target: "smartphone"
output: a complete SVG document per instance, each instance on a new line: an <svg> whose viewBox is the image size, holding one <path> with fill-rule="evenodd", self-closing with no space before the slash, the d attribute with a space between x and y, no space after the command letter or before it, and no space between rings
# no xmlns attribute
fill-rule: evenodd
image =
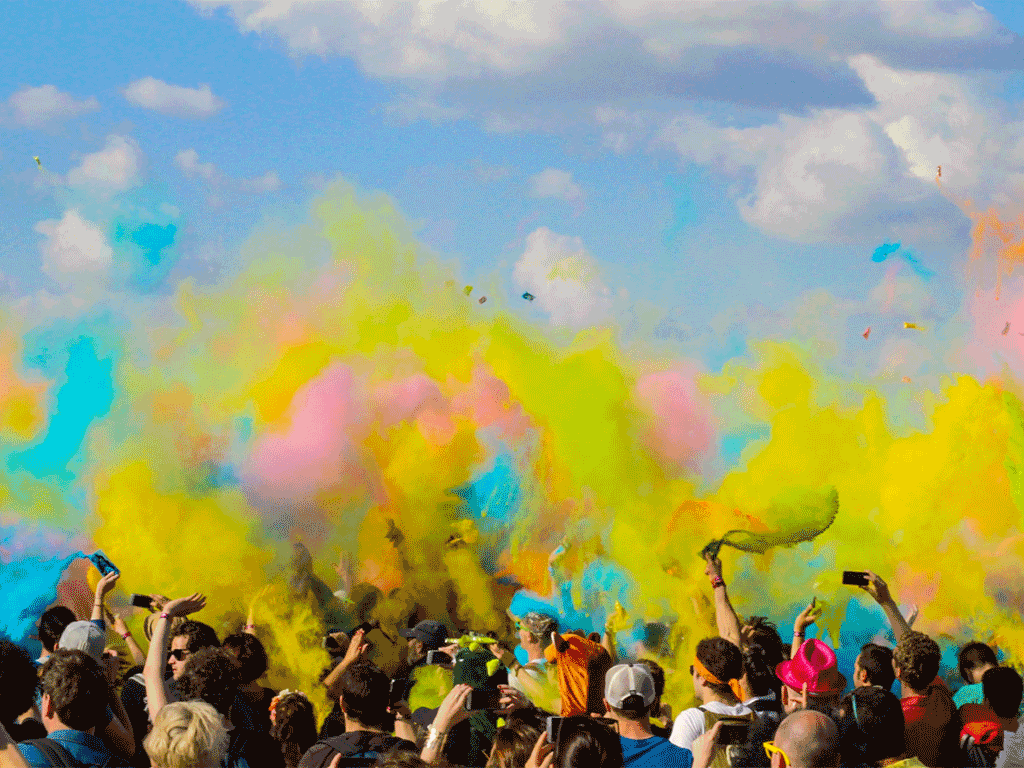
<svg viewBox="0 0 1024 768"><path fill-rule="evenodd" d="M440 665L449 666L454 663L453 657L443 651L437 650L431 650L427 652L426 659L426 665Z"/></svg>
<svg viewBox="0 0 1024 768"><path fill-rule="evenodd" d="M129 602L131 606L148 609L152 607L152 598L148 595L134 593L131 594Z"/></svg>
<svg viewBox="0 0 1024 768"><path fill-rule="evenodd" d="M864 586L869 583L866 571L843 571L842 583L845 585L853 585Z"/></svg>
<svg viewBox="0 0 1024 768"><path fill-rule="evenodd" d="M107 558L103 552L99 550L88 556L103 577L112 572L120 573L119 569Z"/></svg>
<svg viewBox="0 0 1024 768"><path fill-rule="evenodd" d="M502 694L500 690L490 689L474 689L470 693L465 702L465 709L469 711L490 710L501 709L500 701Z"/></svg>
<svg viewBox="0 0 1024 768"><path fill-rule="evenodd" d="M746 744L748 740L750 725L738 723L723 723L719 731L718 743L722 745L731 745Z"/></svg>
<svg viewBox="0 0 1024 768"><path fill-rule="evenodd" d="M389 703L389 707L394 707L400 702L407 698L407 692L409 688L409 683L408 679L402 678L396 678L390 680Z"/></svg>

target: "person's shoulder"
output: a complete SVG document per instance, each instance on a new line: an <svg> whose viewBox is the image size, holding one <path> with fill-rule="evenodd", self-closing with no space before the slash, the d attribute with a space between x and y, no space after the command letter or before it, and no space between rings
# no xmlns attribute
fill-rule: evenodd
<svg viewBox="0 0 1024 768"><path fill-rule="evenodd" d="M33 768L48 768L50 763L39 749L33 744L26 742L22 742L15 745L27 763Z"/></svg>
<svg viewBox="0 0 1024 768"><path fill-rule="evenodd" d="M298 764L298 768L320 768L328 765L338 751L332 747L325 741L319 741L307 750L303 755Z"/></svg>

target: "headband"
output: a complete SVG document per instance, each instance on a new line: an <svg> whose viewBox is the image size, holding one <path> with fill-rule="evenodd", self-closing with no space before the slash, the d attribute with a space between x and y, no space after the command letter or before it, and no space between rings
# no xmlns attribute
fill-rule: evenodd
<svg viewBox="0 0 1024 768"><path fill-rule="evenodd" d="M696 656L694 659L694 668L705 680L713 684L720 685L728 685L738 700L742 702L744 698L742 687L738 679L734 678L729 680L727 683L719 679L707 670L707 669Z"/></svg>

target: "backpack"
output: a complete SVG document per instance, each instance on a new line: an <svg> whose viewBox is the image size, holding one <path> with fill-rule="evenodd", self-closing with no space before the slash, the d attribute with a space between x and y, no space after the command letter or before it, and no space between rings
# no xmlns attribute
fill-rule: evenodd
<svg viewBox="0 0 1024 768"><path fill-rule="evenodd" d="M65 747L55 740L46 738L28 740L22 743L28 744L36 748L54 768L79 768L85 765L75 760ZM115 758L111 754L103 765L108 767Z"/></svg>
<svg viewBox="0 0 1024 768"><path fill-rule="evenodd" d="M734 768L734 766L748 766L746 745L715 746L709 768ZM751 726L751 732L759 721L758 716L752 712L746 715L724 715L709 711L702 707L698 707L704 714L705 733L711 730L716 722Z"/></svg>

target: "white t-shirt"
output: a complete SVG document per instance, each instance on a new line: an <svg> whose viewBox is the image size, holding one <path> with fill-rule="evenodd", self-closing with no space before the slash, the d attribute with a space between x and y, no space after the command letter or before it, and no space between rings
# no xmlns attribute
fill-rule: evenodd
<svg viewBox="0 0 1024 768"><path fill-rule="evenodd" d="M543 658L531 660L521 668L520 674L525 674L538 684L542 684L547 675L547 660ZM509 685L530 698L534 692L525 690L517 675L509 674Z"/></svg>
<svg viewBox="0 0 1024 768"><path fill-rule="evenodd" d="M698 708L691 708L680 713L675 719L669 741L677 746L687 749L691 749L693 740L705 732L705 712ZM706 711L721 715L742 716L750 714L752 710L744 704L728 705L713 701L702 705Z"/></svg>
<svg viewBox="0 0 1024 768"><path fill-rule="evenodd" d="M995 768L1024 768L1024 724L1016 732L1004 731L1004 736L1003 749L997 757L995 764Z"/></svg>

